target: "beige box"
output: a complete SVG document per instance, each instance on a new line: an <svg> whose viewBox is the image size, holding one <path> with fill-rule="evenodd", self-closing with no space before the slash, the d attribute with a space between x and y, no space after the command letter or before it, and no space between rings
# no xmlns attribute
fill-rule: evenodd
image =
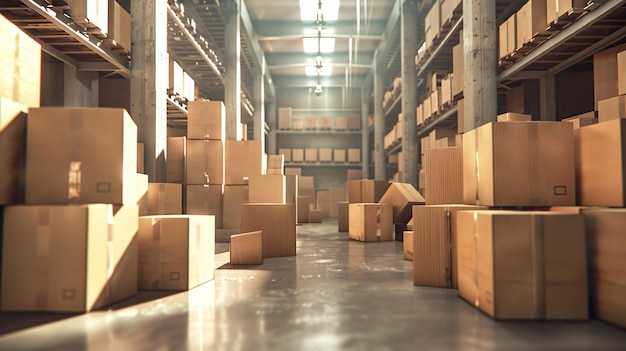
<svg viewBox="0 0 626 351"><path fill-rule="evenodd" d="M89 1L85 0L70 0L66 1L69 8L69 14L73 20L84 28L88 28L87 23L90 23L98 28L102 34L108 33L109 13L108 1L104 0Z"/></svg>
<svg viewBox="0 0 626 351"><path fill-rule="evenodd" d="M586 0L547 0L547 19L549 23L555 20L571 11L575 13L581 13L586 5Z"/></svg>
<svg viewBox="0 0 626 351"><path fill-rule="evenodd" d="M298 167L288 167L290 168L285 168L285 175L291 175L302 176L302 169Z"/></svg>
<svg viewBox="0 0 626 351"><path fill-rule="evenodd" d="M348 159L348 163L360 163L361 161L361 156L360 154L361 150L356 148L349 148L348 150L347 148Z"/></svg>
<svg viewBox="0 0 626 351"><path fill-rule="evenodd" d="M347 195L347 199L349 203L362 203L362 190L361 181L363 180L348 180L346 183Z"/></svg>
<svg viewBox="0 0 626 351"><path fill-rule="evenodd" d="M188 102L187 137L192 140L226 140L226 126L225 117L226 115L224 103L220 101L197 100Z"/></svg>
<svg viewBox="0 0 626 351"><path fill-rule="evenodd" d="M116 204L135 204L136 196L135 183L137 163L137 127L130 116L124 109L108 108L51 108L30 108L27 123L26 154L26 203L31 204L107 203Z"/></svg>
<svg viewBox="0 0 626 351"><path fill-rule="evenodd" d="M215 218L211 215L164 215L139 217L139 289L156 290L188 290L214 279L215 269Z"/></svg>
<svg viewBox="0 0 626 351"><path fill-rule="evenodd" d="M25 114L27 107L0 96L0 174L3 174L0 178L0 205L18 204L24 201L24 171L26 151L24 147L26 140L26 124L27 118Z"/></svg>
<svg viewBox="0 0 626 351"><path fill-rule="evenodd" d="M306 148L305 151L305 162L317 162L318 160L318 149L312 148Z"/></svg>
<svg viewBox="0 0 626 351"><path fill-rule="evenodd" d="M182 214L183 210L182 195L182 184L166 183L148 183L148 192L147 201L148 215L159 215L178 214Z"/></svg>
<svg viewBox="0 0 626 351"><path fill-rule="evenodd" d="M93 204L89 205L23 206L8 206L4 208L1 287L1 311L64 312L84 312L94 310L133 295L137 292L137 234L138 206L123 206L114 213L111 205Z"/></svg>
<svg viewBox="0 0 626 351"><path fill-rule="evenodd" d="M292 129L295 130L303 130L304 128L304 119L302 118L293 118L292 121Z"/></svg>
<svg viewBox="0 0 626 351"><path fill-rule="evenodd" d="M425 178L424 187L426 191L425 195L426 205L447 204L458 204L463 203L463 147L449 147L443 148L433 149L426 151L424 163L429 164L425 171Z"/></svg>
<svg viewBox="0 0 626 351"><path fill-rule="evenodd" d="M343 131L348 129L348 118L343 116L341 116L335 118L335 130Z"/></svg>
<svg viewBox="0 0 626 351"><path fill-rule="evenodd" d="M434 38L439 34L441 26L441 19L440 2L435 0L432 7L426 15L424 20L424 24L426 47L429 48L432 46Z"/></svg>
<svg viewBox="0 0 626 351"><path fill-rule="evenodd" d="M483 210L488 208L486 207L463 205L428 205L424 206L413 206L413 245L412 249L413 255L413 285L447 288L458 288L457 257L457 231L456 220L458 211Z"/></svg>
<svg viewBox="0 0 626 351"><path fill-rule="evenodd" d="M608 121L614 119L626 118L626 95L622 95L597 101L598 122L600 123Z"/></svg>
<svg viewBox="0 0 626 351"><path fill-rule="evenodd" d="M320 148L319 151L319 161L329 163L333 161L333 157L332 159L333 154L333 150L330 148Z"/></svg>
<svg viewBox="0 0 626 351"><path fill-rule="evenodd" d="M290 130L292 127L292 108L290 107L282 107L278 109L278 128L281 130ZM295 126L294 129L296 129ZM298 128L301 129L303 128Z"/></svg>
<svg viewBox="0 0 626 351"><path fill-rule="evenodd" d="M574 116L560 120L563 122L569 122L573 124L573 129L578 129L585 126L598 123L598 121L596 117L596 111L592 111L590 112Z"/></svg>
<svg viewBox="0 0 626 351"><path fill-rule="evenodd" d="M357 203L355 204L349 204L349 237L354 240L361 241L393 241L393 211L391 205L384 203Z"/></svg>
<svg viewBox="0 0 626 351"><path fill-rule="evenodd" d="M239 184L246 184L249 177L253 175L262 175L262 161L263 157L261 140L236 141L228 139L225 143L225 179L224 184L234 185Z"/></svg>
<svg viewBox="0 0 626 351"><path fill-rule="evenodd" d="M233 265L259 265L263 263L263 244L262 231L255 231L246 233L237 234L230 236L230 263Z"/></svg>
<svg viewBox="0 0 626 351"><path fill-rule="evenodd" d="M316 210L312 209L309 211L310 219L310 223L322 223L323 213L323 211L321 210Z"/></svg>
<svg viewBox="0 0 626 351"><path fill-rule="evenodd" d="M167 183L185 183L185 177L187 153L187 142L186 137L167 137L167 161L166 165L167 171ZM199 142L197 142L199 146Z"/></svg>
<svg viewBox="0 0 626 351"><path fill-rule="evenodd" d="M382 197L385 192L386 192L390 185L389 181L365 180L361 180L361 193L360 191L361 196L358 202L369 203L377 203Z"/></svg>
<svg viewBox="0 0 626 351"><path fill-rule="evenodd" d="M185 185L186 196L185 201L186 201L185 212L186 214L195 215L213 215L215 218L215 228L220 230L223 226L223 185Z"/></svg>
<svg viewBox="0 0 626 351"><path fill-rule="evenodd" d="M329 201L330 205L329 210L329 217L334 218L338 218L338 203L345 201L345 189L337 187L329 187L329 197L330 195Z"/></svg>
<svg viewBox="0 0 626 351"><path fill-rule="evenodd" d="M302 149L292 149L292 160L290 160L294 163L300 163L304 162L304 150Z"/></svg>
<svg viewBox="0 0 626 351"><path fill-rule="evenodd" d="M345 163L346 161L346 149L334 149L333 152L333 161L336 163Z"/></svg>
<svg viewBox="0 0 626 351"><path fill-rule="evenodd" d="M187 184L203 185L208 184L223 184L225 177L225 148L224 141L216 140L194 140L188 139L186 146L187 157L186 162L186 170Z"/></svg>
<svg viewBox="0 0 626 351"><path fill-rule="evenodd" d="M530 0L516 13L516 27L517 43L518 47L522 47L525 44L531 41L534 36L546 32L547 16L547 7L546 9L547 2L555 0Z"/></svg>
<svg viewBox="0 0 626 351"><path fill-rule="evenodd" d="M404 231L403 234L403 254L404 260L413 261L414 259L413 237L413 232L411 231Z"/></svg>
<svg viewBox="0 0 626 351"><path fill-rule="evenodd" d="M594 109L598 110L598 101L608 99L619 95L617 82L618 78L618 64L617 55L626 49L626 44L622 44L617 46L597 53L593 55L594 88Z"/></svg>
<svg viewBox="0 0 626 351"><path fill-rule="evenodd" d="M449 74L443 78L441 82L441 95L440 93L441 101L441 105L449 104L455 100L453 100L452 91L452 85L453 75Z"/></svg>
<svg viewBox="0 0 626 351"><path fill-rule="evenodd" d="M574 166L573 130L570 124L559 122L492 122L464 134L463 141L463 175L464 203L491 206L564 206L575 205L576 201Z"/></svg>
<svg viewBox="0 0 626 351"><path fill-rule="evenodd" d="M452 95L456 96L462 93L464 89L464 56L462 38L461 43L453 47L453 76L454 78L452 82Z"/></svg>
<svg viewBox="0 0 626 351"><path fill-rule="evenodd" d="M332 122L333 118L329 116L322 116L324 117L319 117L319 128L325 130L329 130L333 128L333 124Z"/></svg>
<svg viewBox="0 0 626 351"><path fill-rule="evenodd" d="M527 114L515 113L511 112L508 112L503 114L499 114L497 117L497 121L500 122L528 122L532 121L532 116Z"/></svg>
<svg viewBox="0 0 626 351"><path fill-rule="evenodd" d="M321 211L322 213L322 217L329 217L330 211L330 195L329 191L317 191L316 196L317 200L316 205L316 209Z"/></svg>
<svg viewBox="0 0 626 351"><path fill-rule="evenodd" d="M275 174L283 174L284 166L284 161L285 163L284 156L281 154L277 155L267 155L267 169L270 170L275 170L279 172Z"/></svg>
<svg viewBox="0 0 626 351"><path fill-rule="evenodd" d="M112 39L120 46L128 51L131 49L131 16L120 4L115 1L109 1L109 9L108 28L107 39Z"/></svg>
<svg viewBox="0 0 626 351"><path fill-rule="evenodd" d="M338 205L338 231L341 232L348 232L349 230L349 203L347 202L339 202Z"/></svg>
<svg viewBox="0 0 626 351"><path fill-rule="evenodd" d="M275 257L296 256L296 220L295 205L291 204L245 204L241 206L241 232L262 231L263 253L263 257Z"/></svg>
<svg viewBox="0 0 626 351"><path fill-rule="evenodd" d="M298 189L299 195L305 196L309 196L312 205L316 203L315 189L314 182L314 176L298 176Z"/></svg>
<svg viewBox="0 0 626 351"><path fill-rule="evenodd" d="M224 185L223 206L223 221L222 225L224 229L233 229L240 228L241 222L241 205L249 203L249 189L248 185Z"/></svg>
<svg viewBox="0 0 626 351"><path fill-rule="evenodd" d="M304 117L304 129L310 130L314 130L318 129L318 118L314 116Z"/></svg>
<svg viewBox="0 0 626 351"><path fill-rule="evenodd" d="M506 211L462 211L457 213L456 224L457 234L458 280L459 295L494 319L535 320L571 320L588 318L587 256L583 216L571 213Z"/></svg>
<svg viewBox="0 0 626 351"><path fill-rule="evenodd" d="M348 130L361 130L361 117L358 115L352 115L354 116L349 116L347 117L348 123Z"/></svg>
<svg viewBox="0 0 626 351"><path fill-rule="evenodd" d="M457 134L461 134L465 133L465 103L464 99L460 99L457 103Z"/></svg>
<svg viewBox="0 0 626 351"><path fill-rule="evenodd" d="M433 91L430 96L430 105L431 115L438 114L441 110L441 102L440 95L441 93L440 88L435 88L437 89Z"/></svg>
<svg viewBox="0 0 626 351"><path fill-rule="evenodd" d="M310 200L309 196L298 196L297 201L297 223L309 223L310 221Z"/></svg>
<svg viewBox="0 0 626 351"><path fill-rule="evenodd" d="M421 194L410 184L406 183L391 183L388 189L381 198L379 202L392 205L393 211L393 223L402 223L406 224L411 218L412 214L412 207L415 205L421 205L425 204L425 201Z"/></svg>
<svg viewBox="0 0 626 351"><path fill-rule="evenodd" d="M286 198L287 191L286 186L286 176L282 175L254 175L249 178L249 203L268 203L285 204L287 203Z"/></svg>
<svg viewBox="0 0 626 351"><path fill-rule="evenodd" d="M148 195L149 181L148 175L137 173L136 176L136 182L135 186L136 192L136 200L135 204L139 207L139 216L143 216L148 215Z"/></svg>
<svg viewBox="0 0 626 351"><path fill-rule="evenodd" d="M287 163L292 162L292 150L288 148L280 148L279 150L279 154L282 154L284 157L284 162Z"/></svg>

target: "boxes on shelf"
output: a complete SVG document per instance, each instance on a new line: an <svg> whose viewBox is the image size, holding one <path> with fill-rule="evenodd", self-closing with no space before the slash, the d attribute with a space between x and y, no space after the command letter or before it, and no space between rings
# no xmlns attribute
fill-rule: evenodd
<svg viewBox="0 0 626 351"><path fill-rule="evenodd" d="M278 109L278 129L283 130L288 130L292 129L292 108L290 107L282 107ZM294 129L298 129L295 126L294 127ZM298 128L301 129L303 128Z"/></svg>
<svg viewBox="0 0 626 351"><path fill-rule="evenodd" d="M300 163L304 162L304 150L302 149L292 149L292 155L291 162L296 163Z"/></svg>
<svg viewBox="0 0 626 351"><path fill-rule="evenodd" d="M449 147L443 148L433 149L426 151L424 163L429 164L425 171L425 181L424 185L426 190L425 197L427 205L446 204L454 204L463 203L463 147Z"/></svg>
<svg viewBox="0 0 626 351"><path fill-rule="evenodd" d="M318 161L318 149L314 148L306 148L305 151L305 162L312 162L314 163Z"/></svg>
<svg viewBox="0 0 626 351"><path fill-rule="evenodd" d="M415 205L421 205L425 204L425 201L421 194L410 184L406 183L392 183L382 197L379 202L391 205L393 210L393 223L406 223L411 219L412 213L412 207Z"/></svg>
<svg viewBox="0 0 626 351"><path fill-rule="evenodd" d="M349 116L347 117L348 125L348 130L356 131L361 129L361 117L358 115L352 115L354 116Z"/></svg>
<svg viewBox="0 0 626 351"><path fill-rule="evenodd" d="M338 231L341 232L348 232L349 230L349 202L339 202L338 205Z"/></svg>
<svg viewBox="0 0 626 351"><path fill-rule="evenodd" d="M621 95L598 101L597 106L598 122L600 123L608 121L614 119L626 118L626 95Z"/></svg>
<svg viewBox="0 0 626 351"><path fill-rule="evenodd" d="M282 154L284 157L284 162L288 163L291 162L292 162L292 150L288 148L280 148L279 150L279 154Z"/></svg>
<svg viewBox="0 0 626 351"><path fill-rule="evenodd" d="M600 52L594 53L593 58L594 88L594 109L598 110L598 101L614 97L619 95L617 82L618 76L618 64L617 55L626 49L626 44L622 44Z"/></svg>
<svg viewBox="0 0 626 351"><path fill-rule="evenodd" d="M215 228L220 229L223 227L223 185L186 185L186 200L185 213L195 215L215 215Z"/></svg>
<svg viewBox="0 0 626 351"><path fill-rule="evenodd" d="M382 197L391 184L387 181L367 180L361 180L360 182L361 186L360 199L361 200L357 202L372 203L377 203Z"/></svg>
<svg viewBox="0 0 626 351"><path fill-rule="evenodd" d="M500 122L528 122L532 121L532 116L527 114L508 112L507 113L499 114L497 117L497 121Z"/></svg>
<svg viewBox="0 0 626 351"><path fill-rule="evenodd" d="M253 175L262 175L262 161L263 157L261 140L253 140L241 141L227 140L225 143L225 179L224 184L246 184L249 177Z"/></svg>
<svg viewBox="0 0 626 351"><path fill-rule="evenodd" d="M340 116L335 118L335 130L342 131L347 130L348 128L348 118L344 116Z"/></svg>
<svg viewBox="0 0 626 351"><path fill-rule="evenodd" d="M345 163L346 161L346 149L334 149L333 152L333 159L334 163Z"/></svg>
<svg viewBox="0 0 626 351"><path fill-rule="evenodd" d="M68 0L67 3L69 10L70 17L78 24L84 28L98 28L97 32L105 35L108 33L109 13L108 0L102 0L90 1L84 0Z"/></svg>
<svg viewBox="0 0 626 351"><path fill-rule="evenodd" d="M226 140L226 113L224 104L220 101L196 100L187 102L188 109L187 126L187 138L194 140Z"/></svg>
<svg viewBox="0 0 626 351"><path fill-rule="evenodd" d="M452 93L452 88L453 74L448 74L442 79L441 84L441 88L440 92L441 100L440 102L442 106L451 104L454 100Z"/></svg>
<svg viewBox="0 0 626 351"><path fill-rule="evenodd" d="M348 163L360 163L361 161L361 156L360 154L361 150L357 148L349 148L348 150L347 148L348 159Z"/></svg>
<svg viewBox="0 0 626 351"><path fill-rule="evenodd" d="M309 196L298 196L297 201L297 223L309 223L310 221L310 200Z"/></svg>
<svg viewBox="0 0 626 351"><path fill-rule="evenodd" d="M167 161L166 166L167 170L167 174L166 178L168 183L185 183L185 171L186 167L185 163L187 155L186 150L186 146L187 142L186 137L167 137Z"/></svg>
<svg viewBox="0 0 626 351"><path fill-rule="evenodd" d="M230 237L230 263L233 265L259 265L263 263L263 245L262 231L255 231L232 235Z"/></svg>
<svg viewBox="0 0 626 351"><path fill-rule="evenodd" d="M179 214L183 214L182 188L182 184L168 183L148 183L147 204L147 208L148 210L147 215L156 215Z"/></svg>
<svg viewBox="0 0 626 351"><path fill-rule="evenodd" d="M46 108L31 108L27 119L25 201L29 204L107 203L116 204L134 204L136 199L135 183L137 163L137 127L130 116L124 109L114 108L61 108L50 107ZM41 178L45 175L45 181Z"/></svg>
<svg viewBox="0 0 626 351"><path fill-rule="evenodd" d="M139 276L138 280L139 289L158 290L188 290L214 279L215 263L215 218L211 215L165 215L163 216L148 216L139 218Z"/></svg>
<svg viewBox="0 0 626 351"><path fill-rule="evenodd" d="M273 257L296 256L296 222L295 205L291 204L245 204L241 206L241 232L262 231L263 258Z"/></svg>
<svg viewBox="0 0 626 351"><path fill-rule="evenodd" d="M566 15L570 12L575 13L581 13L586 6L587 2L584 0L547 0L547 18L548 24L560 18L561 16Z"/></svg>
<svg viewBox="0 0 626 351"><path fill-rule="evenodd" d="M319 161L322 162L329 163L333 161L333 157L332 159L333 154L333 150L330 148L320 148L319 151Z"/></svg>
<svg viewBox="0 0 626 351"><path fill-rule="evenodd" d="M452 95L456 97L458 95L462 93L464 89L464 57L462 35L460 35L460 43L454 46L452 50L453 64L453 76L454 78L452 82Z"/></svg>
<svg viewBox="0 0 626 351"><path fill-rule="evenodd" d="M404 260L413 261L414 259L413 237L413 231L403 231L403 254Z"/></svg>
<svg viewBox="0 0 626 351"><path fill-rule="evenodd" d="M433 41L439 34L441 26L441 19L440 2L436 0L426 15L424 21L424 34L426 46L427 49L433 46Z"/></svg>
<svg viewBox="0 0 626 351"><path fill-rule="evenodd" d="M431 116L433 115L437 115L440 113L441 109L441 105L440 100L441 102L440 95L441 93L440 88L436 88L430 95L430 108Z"/></svg>
<svg viewBox="0 0 626 351"><path fill-rule="evenodd" d="M0 178L0 205L5 205L21 203L24 201L24 169L26 152L24 146L26 142L26 107L13 101L0 96L0 174L3 174Z"/></svg>
<svg viewBox="0 0 626 351"><path fill-rule="evenodd" d="M241 222L241 205L249 203L249 189L248 185L224 185L223 204L223 221L222 225L224 229L231 229L240 228Z"/></svg>
<svg viewBox="0 0 626 351"><path fill-rule="evenodd" d="M569 213L506 211L462 211L457 214L458 289L461 297L495 319L564 320L588 319L587 254L583 215Z"/></svg>
<svg viewBox="0 0 626 351"><path fill-rule="evenodd" d="M586 113L566 118L561 120L563 122L569 122L573 124L573 129L578 129L585 126L593 124L596 124L598 121L596 117L596 113L595 111L591 111L591 112Z"/></svg>
<svg viewBox="0 0 626 351"><path fill-rule="evenodd" d="M328 130L333 129L332 118L333 117L327 116L321 116L323 117L319 117L319 128L323 130Z"/></svg>
<svg viewBox="0 0 626 351"><path fill-rule="evenodd" d="M292 121L292 129L295 130L304 130L304 119L302 118L293 118Z"/></svg>
<svg viewBox="0 0 626 351"><path fill-rule="evenodd" d="M218 140L195 140L187 139L186 150L187 155L186 162L186 184L223 184L224 180L225 164L224 141Z"/></svg>
<svg viewBox="0 0 626 351"><path fill-rule="evenodd" d="M131 49L131 15L120 4L115 1L109 1L108 31L107 35L107 39L112 39L120 46L128 51Z"/></svg>
<svg viewBox="0 0 626 351"><path fill-rule="evenodd" d="M374 241L393 241L393 211L391 205L384 203L355 203L349 205L349 235L350 239L369 242Z"/></svg>
<svg viewBox="0 0 626 351"><path fill-rule="evenodd" d="M530 42L536 34L542 34L546 32L546 25L550 19L547 19L547 7L546 9L547 2L553 1L555 0L529 0L516 14L516 40L518 48L520 48L525 44Z"/></svg>
<svg viewBox="0 0 626 351"><path fill-rule="evenodd" d="M314 130L318 129L318 118L314 116L309 116L304 118L304 129L309 130Z"/></svg>
<svg viewBox="0 0 626 351"><path fill-rule="evenodd" d="M286 204L286 176L282 175L254 175L249 177L249 203L269 203Z"/></svg>
<svg viewBox="0 0 626 351"><path fill-rule="evenodd" d="M417 106L416 111L416 123L419 127L420 126L423 124L424 120L424 108L423 103L421 103Z"/></svg>

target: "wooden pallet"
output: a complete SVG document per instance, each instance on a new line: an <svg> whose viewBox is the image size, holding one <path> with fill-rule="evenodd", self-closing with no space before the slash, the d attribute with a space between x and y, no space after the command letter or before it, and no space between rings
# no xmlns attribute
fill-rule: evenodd
<svg viewBox="0 0 626 351"><path fill-rule="evenodd" d="M549 22L547 29L549 31L559 31L565 28L577 20L578 18L586 13L584 8L570 8L566 13Z"/></svg>

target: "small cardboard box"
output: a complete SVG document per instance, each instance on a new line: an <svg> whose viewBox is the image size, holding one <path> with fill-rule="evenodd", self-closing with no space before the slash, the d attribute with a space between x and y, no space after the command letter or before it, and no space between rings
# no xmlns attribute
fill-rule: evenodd
<svg viewBox="0 0 626 351"><path fill-rule="evenodd" d="M620 95L618 91L618 82L619 78L618 67L618 54L626 49L626 44L623 44L598 52L593 55L594 92L594 109L598 110L598 101L608 99Z"/></svg>
<svg viewBox="0 0 626 351"><path fill-rule="evenodd" d="M344 149L334 149L333 152L333 161L336 163L345 163L346 161L346 150Z"/></svg>
<svg viewBox="0 0 626 351"><path fill-rule="evenodd" d="M215 228L220 230L223 226L223 185L186 185L186 202L185 213L193 215L215 215Z"/></svg>
<svg viewBox="0 0 626 351"><path fill-rule="evenodd" d="M598 123L595 110L590 112L574 116L560 120L563 122L569 122L573 124L574 130L581 128L585 126Z"/></svg>
<svg viewBox="0 0 626 351"><path fill-rule="evenodd" d="M291 204L243 204L241 207L241 232L262 231L263 239L263 258L274 257L296 256L296 222L295 205Z"/></svg>
<svg viewBox="0 0 626 351"><path fill-rule="evenodd" d="M318 129L318 118L314 116L309 116L304 119L304 129L310 130L314 130Z"/></svg>
<svg viewBox="0 0 626 351"><path fill-rule="evenodd" d="M302 176L302 169L298 167L288 167L290 168L285 168L285 175L291 175Z"/></svg>
<svg viewBox="0 0 626 351"><path fill-rule="evenodd" d="M225 143L225 179L224 184L234 185L241 184L246 184L249 177L253 175L262 175L262 165L263 161L262 145L260 140L251 140L243 141L227 140Z"/></svg>
<svg viewBox="0 0 626 351"><path fill-rule="evenodd" d="M626 118L626 95L621 95L598 101L598 122L600 123L608 121L614 119L619 119Z"/></svg>
<svg viewBox="0 0 626 351"><path fill-rule="evenodd" d="M329 217L336 218L338 217L338 203L345 201L345 188L331 187L329 190L330 197L329 200L330 205L329 210Z"/></svg>
<svg viewBox="0 0 626 351"><path fill-rule="evenodd" d="M226 115L224 103L221 101L196 100L194 101L188 101L187 136L190 140L226 140Z"/></svg>
<svg viewBox="0 0 626 351"><path fill-rule="evenodd" d="M148 186L147 207L148 211L148 215L156 215L179 214L183 214L182 188L182 184L164 183L149 183Z"/></svg>
<svg viewBox="0 0 626 351"><path fill-rule="evenodd" d="M304 162L304 150L302 149L292 149L292 158L291 162L296 163L300 163Z"/></svg>
<svg viewBox="0 0 626 351"><path fill-rule="evenodd" d="M318 149L314 148L306 148L305 151L305 162L317 162L318 160Z"/></svg>
<svg viewBox="0 0 626 351"><path fill-rule="evenodd" d="M278 109L278 128L281 130L290 130L292 127L292 108L290 107L282 107Z"/></svg>
<svg viewBox="0 0 626 351"><path fill-rule="evenodd" d="M284 162L287 163L292 162L292 150L288 148L280 148L279 150L279 154L282 154L284 157Z"/></svg>
<svg viewBox="0 0 626 351"><path fill-rule="evenodd" d="M303 118L293 118L292 121L292 129L295 130L303 130L304 128L304 122Z"/></svg>
<svg viewBox="0 0 626 351"><path fill-rule="evenodd" d="M421 205L425 204L425 201L421 194L410 184L406 183L392 183L383 195L379 202L391 205L393 210L393 223L402 223L406 224L412 217L412 207L415 205Z"/></svg>
<svg viewBox="0 0 626 351"><path fill-rule="evenodd" d="M187 150L186 169L187 184L203 185L206 184L223 184L225 179L224 174L225 170L224 155L224 142L219 140L187 140L186 152Z"/></svg>
<svg viewBox="0 0 626 351"><path fill-rule="evenodd" d="M361 180L348 180L346 183L347 195L347 199L349 203L359 203L363 202L362 199L362 191Z"/></svg>
<svg viewBox="0 0 626 351"><path fill-rule="evenodd" d="M336 117L335 120L335 129L339 131L342 131L348 129L348 118L346 117L340 116L342 117Z"/></svg>
<svg viewBox="0 0 626 351"><path fill-rule="evenodd" d="M246 233L237 234L230 236L230 263L233 265L259 265L263 263L263 244L262 231L255 231Z"/></svg>
<svg viewBox="0 0 626 351"><path fill-rule="evenodd" d="M360 155L361 150L356 148L349 148L348 150L347 148L348 154L348 162L351 163L360 163L361 161L361 153Z"/></svg>
<svg viewBox="0 0 626 351"><path fill-rule="evenodd" d="M167 137L167 161L166 165L167 171L167 183L184 183L186 178L185 177L187 154L186 148L187 146L187 142L186 137Z"/></svg>
<svg viewBox="0 0 626 351"><path fill-rule="evenodd" d="M268 203L285 204L287 203L286 198L287 191L286 186L287 184L285 175L255 175L250 177L249 182L249 203Z"/></svg>
<svg viewBox="0 0 626 351"><path fill-rule="evenodd" d="M333 161L333 157L332 159L333 154L333 150L330 148L320 148L319 151L319 161L322 162L329 163Z"/></svg>
<svg viewBox="0 0 626 351"><path fill-rule="evenodd" d="M361 196L358 202L371 203L377 203L388 189L391 184L387 181L365 180L361 180Z"/></svg>
<svg viewBox="0 0 626 351"><path fill-rule="evenodd" d="M322 211L322 217L329 217L330 213L330 192L325 190L323 191L317 191L316 195L317 199L316 206L318 210Z"/></svg>
<svg viewBox="0 0 626 351"><path fill-rule="evenodd" d="M321 116L323 117L319 117L319 128L325 130L329 130L333 128L332 121L332 117L326 116Z"/></svg>
<svg viewBox="0 0 626 351"><path fill-rule="evenodd" d="M338 205L338 231L341 232L348 232L349 230L349 203L347 202L339 202Z"/></svg>
<svg viewBox="0 0 626 351"><path fill-rule="evenodd" d="M393 241L393 210L391 205L384 203L357 203L355 204L349 204L349 237L354 240L367 242L376 241Z"/></svg>
<svg viewBox="0 0 626 351"><path fill-rule="evenodd" d="M347 117L348 123L348 130L360 130L361 128L361 117L358 115L352 115L354 116L349 116Z"/></svg>

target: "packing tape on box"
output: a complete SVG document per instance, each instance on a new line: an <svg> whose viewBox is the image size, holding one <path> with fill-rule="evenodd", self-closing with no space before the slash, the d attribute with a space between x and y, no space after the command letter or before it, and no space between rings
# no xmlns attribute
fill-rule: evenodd
<svg viewBox="0 0 626 351"><path fill-rule="evenodd" d="M167 210L166 206L167 200L166 185L160 182L159 186L157 202L158 204L158 213L161 214L167 214Z"/></svg>
<svg viewBox="0 0 626 351"><path fill-rule="evenodd" d="M36 258L37 262L36 267L36 278L35 278L37 286L35 294L35 308L38 310L43 311L47 309L48 293L48 288L50 277L50 260L51 239L50 216L50 208L42 206L38 208L36 234Z"/></svg>
<svg viewBox="0 0 626 351"><path fill-rule="evenodd" d="M452 248L453 242L451 213L449 209L444 212L445 233L446 233L445 239L446 241L446 257L445 278L446 284L448 288L453 288L452 273L453 268L452 261L452 254L453 256Z"/></svg>
<svg viewBox="0 0 626 351"><path fill-rule="evenodd" d="M152 269L150 270L151 282L151 289L157 289L160 287L161 269L161 243L162 219L152 219L159 222L155 226L153 222L152 243Z"/></svg>
<svg viewBox="0 0 626 351"><path fill-rule="evenodd" d="M531 215L530 238L531 238L532 262L533 290L534 307L535 309L534 313L536 318L545 318L546 314L546 307L544 283L545 279L544 269L545 265L544 258L544 244L543 221L543 216L539 215Z"/></svg>
<svg viewBox="0 0 626 351"><path fill-rule="evenodd" d="M74 110L69 110L69 130L70 146L68 152L69 159L68 178L68 199L70 203L76 203L80 201L81 192L82 170L82 147L81 143L82 139L82 120L78 111Z"/></svg>

